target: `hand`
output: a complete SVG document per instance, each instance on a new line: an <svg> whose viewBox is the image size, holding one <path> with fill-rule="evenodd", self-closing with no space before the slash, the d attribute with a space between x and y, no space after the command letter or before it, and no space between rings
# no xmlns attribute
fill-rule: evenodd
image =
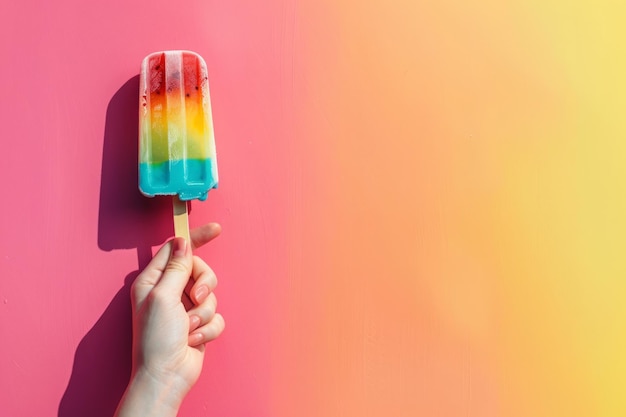
<svg viewBox="0 0 626 417"><path fill-rule="evenodd" d="M222 229L216 224L209 224L191 231L191 245L181 238L175 238L164 245L135 280L131 290L133 318L133 369L130 384L119 406L117 416L136 415L175 415L183 399L200 376L206 343L218 337L224 328L224 321L221 315L216 313L217 300L213 292L217 282L215 275L202 259L191 254L191 246L199 247L218 236Z"/></svg>

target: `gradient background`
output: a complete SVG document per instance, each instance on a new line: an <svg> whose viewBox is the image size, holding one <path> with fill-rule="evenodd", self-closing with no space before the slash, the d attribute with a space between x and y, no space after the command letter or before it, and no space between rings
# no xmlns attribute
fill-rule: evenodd
<svg viewBox="0 0 626 417"><path fill-rule="evenodd" d="M626 258L623 253L626 233L626 122L626 2L602 0L421 1L283 0L187 1L178 6L162 1L23 1L4 4L0 19L2 151L0 169L3 177L0 229L0 416L110 416L128 379L130 340L128 286L155 248L172 234L168 201L145 199L136 191L137 77L142 57L156 50L185 48L199 52L208 62L220 169L220 188L192 207L191 223L220 222L225 231L217 241L198 251L218 272L220 309L227 321L226 333L209 347L204 373L182 408L180 416L276 417L439 416L622 416L626 414Z"/></svg>

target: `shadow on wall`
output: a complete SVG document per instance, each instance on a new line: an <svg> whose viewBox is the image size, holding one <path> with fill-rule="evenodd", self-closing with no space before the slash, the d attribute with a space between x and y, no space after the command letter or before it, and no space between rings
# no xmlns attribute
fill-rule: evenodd
<svg viewBox="0 0 626 417"><path fill-rule="evenodd" d="M107 110L103 154L99 210L98 241L99 248L105 251L136 248L143 250L159 244L172 234L171 223L165 220L171 213L171 197L146 198L138 191L138 130L139 76L135 76L125 83L116 93L111 100Z"/></svg>
<svg viewBox="0 0 626 417"><path fill-rule="evenodd" d="M115 94L107 107L103 154L99 209L98 245L103 251L137 248L139 271L151 260L151 247L161 243L172 234L171 219L171 200L167 198L148 199L138 192L138 103L139 75L128 80ZM131 368L131 347L132 337L130 295L130 286L139 272L135 271L126 276L123 287L115 296L97 322L81 341L76 351L71 377L59 406L58 417L112 417L128 382Z"/></svg>
<svg viewBox="0 0 626 417"><path fill-rule="evenodd" d="M73 369L68 385L59 406L58 417L77 417L81 416L100 417L109 417L113 415L130 377L132 332L131 327L130 285L139 272L135 271L127 276L124 287L117 293L101 317L81 341L75 353Z"/></svg>

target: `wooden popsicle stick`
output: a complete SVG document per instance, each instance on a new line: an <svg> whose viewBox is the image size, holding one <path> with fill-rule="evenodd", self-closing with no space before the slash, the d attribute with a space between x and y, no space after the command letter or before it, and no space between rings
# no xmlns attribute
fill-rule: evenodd
<svg viewBox="0 0 626 417"><path fill-rule="evenodd" d="M184 237L188 244L191 244L189 229L187 203L186 201L181 201L177 195L172 198L173 203L173 207L174 229L176 237Z"/></svg>
<svg viewBox="0 0 626 417"><path fill-rule="evenodd" d="M173 206L173 214L175 237L184 237L188 245L191 245L188 220L188 206L187 201L181 201L178 196L172 196ZM189 296L189 292L194 282L193 277L190 277L190 281L182 295L181 300L187 310L193 308L195 304Z"/></svg>

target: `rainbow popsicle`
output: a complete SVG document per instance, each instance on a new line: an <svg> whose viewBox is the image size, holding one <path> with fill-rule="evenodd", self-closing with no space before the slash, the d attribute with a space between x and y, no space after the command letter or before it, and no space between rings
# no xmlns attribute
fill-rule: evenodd
<svg viewBox="0 0 626 417"><path fill-rule="evenodd" d="M139 127L139 188L144 195L151 197L157 195L177 195L182 202L195 199L206 200L209 189L218 187L218 178L206 63L198 54L188 51L164 51L148 55L142 62L140 82Z"/></svg>
<svg viewBox="0 0 626 417"><path fill-rule="evenodd" d="M188 51L164 51L148 55L142 62L140 79L139 128L139 189L145 196L173 195L173 209L175 234L190 240L188 221L187 201L195 199L206 200L209 189L217 187L218 179L206 64L198 54Z"/></svg>

